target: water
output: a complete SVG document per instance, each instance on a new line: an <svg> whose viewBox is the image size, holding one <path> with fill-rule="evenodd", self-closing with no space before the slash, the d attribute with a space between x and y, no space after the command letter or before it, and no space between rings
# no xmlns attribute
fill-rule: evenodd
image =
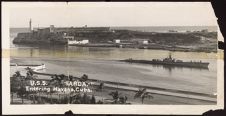
<svg viewBox="0 0 226 116"><path fill-rule="evenodd" d="M141 85L151 86L165 88L190 91L211 94L216 93L217 78L217 74L216 53L209 53L187 52L173 52L162 50L133 49L131 48L104 48L86 47L64 46L41 46L15 45L11 44L11 62L40 64L45 62L47 69L43 71L49 73L66 74L70 74L76 76L80 76L84 74L88 74L89 78L112 81L116 82L131 83ZM156 58L162 59L168 56L171 52L172 57L186 61L198 61L209 62L210 64L208 70L203 69L185 68L181 68L177 67L173 68L169 68L161 66L138 64L130 64L122 62L118 62L114 60L131 58L136 59L144 59L148 60Z"/></svg>

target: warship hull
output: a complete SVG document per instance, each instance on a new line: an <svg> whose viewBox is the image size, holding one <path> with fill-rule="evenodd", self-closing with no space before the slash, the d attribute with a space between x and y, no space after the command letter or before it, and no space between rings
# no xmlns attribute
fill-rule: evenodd
<svg viewBox="0 0 226 116"><path fill-rule="evenodd" d="M208 69L208 67L209 63L207 62L172 62L160 61L144 60L135 60L128 59L124 60L119 60L123 62L134 63L149 64L159 65L163 65L175 67L175 66L178 67L183 67L198 68L203 68Z"/></svg>

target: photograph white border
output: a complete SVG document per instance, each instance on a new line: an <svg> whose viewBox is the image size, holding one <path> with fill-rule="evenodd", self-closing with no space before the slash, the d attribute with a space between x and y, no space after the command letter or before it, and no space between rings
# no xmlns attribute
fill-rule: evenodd
<svg viewBox="0 0 226 116"><path fill-rule="evenodd" d="M47 7L63 6L66 4L70 4L72 3L60 2L6 2L2 2L2 114L63 114L67 111L71 109L73 113L78 114L202 114L209 110L224 109L224 75L223 77L224 69L223 53L220 49L218 53L217 68L217 105L93 105L75 104L71 104L63 105L59 104L47 105L48 104L40 105L37 104L33 105L11 105L10 102L10 46L9 39L10 41L9 32L9 14L11 8L20 7L31 7L40 5ZM96 4L96 5L100 4L102 5L111 4L113 3L98 2L100 3L88 3L90 2L81 3L77 2L76 4L91 5ZM218 35L220 35L217 39L222 40L224 39L218 30ZM125 5L125 3L117 3L117 2L113 4ZM209 2L201 3L195 3L200 4L210 4ZM134 5L139 4L135 2L136 3L130 3L130 5ZM183 4L189 4L184 2Z"/></svg>

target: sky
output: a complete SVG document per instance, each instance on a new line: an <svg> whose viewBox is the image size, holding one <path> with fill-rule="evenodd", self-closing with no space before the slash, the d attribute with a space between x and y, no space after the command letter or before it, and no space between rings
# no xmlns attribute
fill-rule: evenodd
<svg viewBox="0 0 226 116"><path fill-rule="evenodd" d="M217 26L216 18L211 5L209 2L201 3L203 2L195 2L191 3L187 2L180 3L158 2L122 3L124 2L116 3L118 2L110 3L103 2L95 3L89 3L85 2L81 3L50 3L35 2L31 3L19 3L9 4L9 17L10 27L28 27L29 21L31 17L33 27L48 27L49 25L53 25L56 27L78 27L86 25L89 27L102 26Z"/></svg>

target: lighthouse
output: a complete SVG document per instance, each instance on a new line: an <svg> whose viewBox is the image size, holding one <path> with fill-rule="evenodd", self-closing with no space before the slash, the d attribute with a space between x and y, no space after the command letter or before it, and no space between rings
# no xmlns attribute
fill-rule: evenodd
<svg viewBox="0 0 226 116"><path fill-rule="evenodd" d="M29 31L32 32L32 20L30 18L29 25Z"/></svg>

